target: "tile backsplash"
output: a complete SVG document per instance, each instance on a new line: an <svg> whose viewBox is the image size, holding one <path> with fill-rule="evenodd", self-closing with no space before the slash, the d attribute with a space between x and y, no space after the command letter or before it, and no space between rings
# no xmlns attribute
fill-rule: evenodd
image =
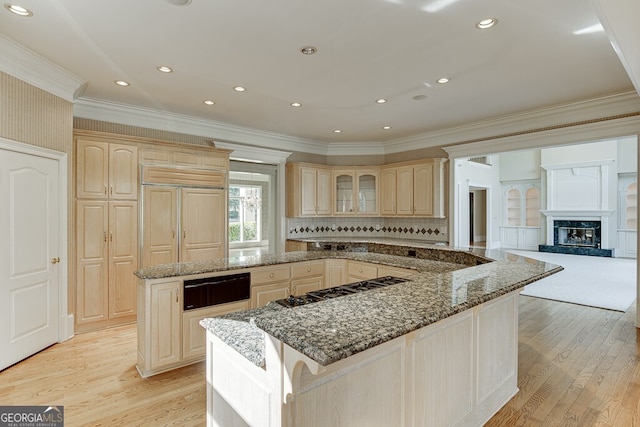
<svg viewBox="0 0 640 427"><path fill-rule="evenodd" d="M363 217L351 218L333 217L331 218L287 218L287 238L345 237L384 237L414 239L430 242L443 242L448 243L447 219L417 218Z"/></svg>

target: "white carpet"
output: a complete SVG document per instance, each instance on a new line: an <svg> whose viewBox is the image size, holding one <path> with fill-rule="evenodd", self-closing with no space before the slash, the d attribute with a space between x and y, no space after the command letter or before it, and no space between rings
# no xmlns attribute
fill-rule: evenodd
<svg viewBox="0 0 640 427"><path fill-rule="evenodd" d="M526 286L520 294L537 297L625 312L636 299L636 259L611 258L526 251L508 250L511 252L523 256L563 266L564 270L560 272Z"/></svg>

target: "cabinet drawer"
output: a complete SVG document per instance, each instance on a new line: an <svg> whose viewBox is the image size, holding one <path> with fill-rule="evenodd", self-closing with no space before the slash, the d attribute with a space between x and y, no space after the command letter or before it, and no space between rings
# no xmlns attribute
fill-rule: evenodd
<svg viewBox="0 0 640 427"><path fill-rule="evenodd" d="M251 283L252 285L269 283L279 281L285 280L289 280L290 276L290 270L289 265L285 267L272 267L259 269L251 271Z"/></svg>
<svg viewBox="0 0 640 427"><path fill-rule="evenodd" d="M350 261L348 267L348 276L360 277L366 279L374 278L377 277L377 266L364 263Z"/></svg>
<svg viewBox="0 0 640 427"><path fill-rule="evenodd" d="M319 261L317 262L308 262L295 264L291 266L291 276L293 279L306 277L317 276L322 276L324 273L324 261Z"/></svg>

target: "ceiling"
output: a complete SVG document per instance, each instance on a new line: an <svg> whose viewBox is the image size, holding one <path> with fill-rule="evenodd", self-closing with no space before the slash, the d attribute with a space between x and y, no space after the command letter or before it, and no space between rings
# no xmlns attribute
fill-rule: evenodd
<svg viewBox="0 0 640 427"><path fill-rule="evenodd" d="M599 22L588 0L276 0L193 0L178 6L179 0L14 0L34 14L24 18L0 9L0 33L87 82L80 98L105 101L202 119L217 123L318 142L380 142L396 140L500 116L634 90L632 85L605 32L575 34ZM487 30L476 29L476 23L485 18L497 18L498 24ZM303 55L299 50L306 45L318 48L315 55ZM158 65L172 67L172 73L158 72ZM452 79L447 85L436 82L441 76ZM131 83L127 88L115 84L116 79ZM234 90L235 85L247 88L243 93ZM203 100L214 100L213 106L204 105ZM387 103L375 103L382 97ZM303 104L292 108L292 102Z"/></svg>

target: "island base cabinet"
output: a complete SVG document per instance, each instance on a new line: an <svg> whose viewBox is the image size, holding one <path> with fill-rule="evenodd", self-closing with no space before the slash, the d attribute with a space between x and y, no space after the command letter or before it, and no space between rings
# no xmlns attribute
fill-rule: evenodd
<svg viewBox="0 0 640 427"><path fill-rule="evenodd" d="M324 367L268 334L265 339L265 367L255 366L210 332L207 333L207 426L272 426L285 427L365 425L369 427L408 426L481 426L517 393L517 345L518 291L514 291L430 325L328 365Z"/></svg>

